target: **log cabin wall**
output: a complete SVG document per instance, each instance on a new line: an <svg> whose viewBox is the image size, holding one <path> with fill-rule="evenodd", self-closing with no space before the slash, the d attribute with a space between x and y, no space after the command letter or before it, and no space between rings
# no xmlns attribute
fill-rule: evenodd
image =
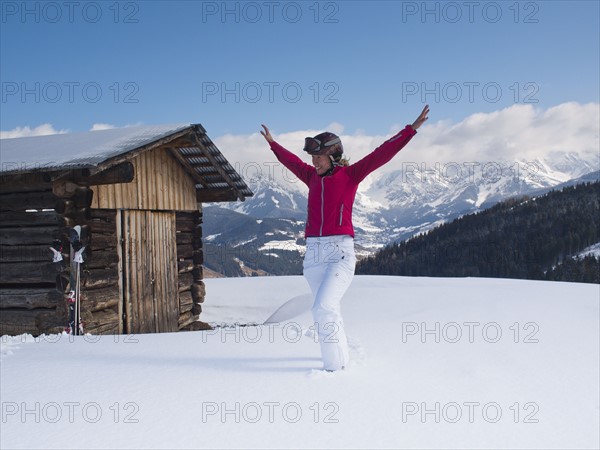
<svg viewBox="0 0 600 450"><path fill-rule="evenodd" d="M67 266L63 263L53 263L50 247L54 239L64 240L66 233L65 223L62 216L56 209L64 206L64 201L53 193L51 184L38 173L31 173L9 179L3 178L0 184L0 334L16 334L29 333L37 335L43 331L57 333L64 329L67 319L63 293L57 290L57 274Z"/></svg>
<svg viewBox="0 0 600 450"><path fill-rule="evenodd" d="M204 302L205 294L205 289L202 266L203 262L202 235L202 210L191 212L180 211L176 213L178 275L179 273L179 307L180 311L179 324L179 329L206 329L210 328L207 324L198 320L202 309L200 304Z"/></svg>

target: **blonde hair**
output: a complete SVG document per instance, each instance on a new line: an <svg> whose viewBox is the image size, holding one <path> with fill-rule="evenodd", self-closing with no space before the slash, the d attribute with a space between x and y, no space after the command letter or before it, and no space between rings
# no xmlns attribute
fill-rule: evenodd
<svg viewBox="0 0 600 450"><path fill-rule="evenodd" d="M349 166L349 158L340 158L337 162L338 165L346 167Z"/></svg>

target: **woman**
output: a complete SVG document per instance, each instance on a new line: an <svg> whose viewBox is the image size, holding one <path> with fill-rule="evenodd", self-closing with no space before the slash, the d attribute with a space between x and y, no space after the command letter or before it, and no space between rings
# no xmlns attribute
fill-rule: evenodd
<svg viewBox="0 0 600 450"><path fill-rule="evenodd" d="M306 243L306 252L303 265L303 273L309 284L314 298L312 312L319 340L325 370L332 371L343 369L349 361L348 345L340 309L342 297L352 281L355 269L354 232L352 221L352 209L358 185L367 175L388 162L409 142L419 128L428 118L429 106L425 107L416 120L355 164L350 165L343 157L343 148L340 138L332 133L326 132L305 140L304 150L312 156L312 167L274 141L266 125L261 133L280 162L308 186L308 214L305 231Z"/></svg>

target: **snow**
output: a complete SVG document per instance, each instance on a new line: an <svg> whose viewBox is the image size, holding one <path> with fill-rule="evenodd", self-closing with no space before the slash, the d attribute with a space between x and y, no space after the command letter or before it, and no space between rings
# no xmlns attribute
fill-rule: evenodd
<svg viewBox="0 0 600 450"><path fill-rule="evenodd" d="M593 256L597 258L600 258L600 243L597 243L593 245L586 248L576 255L577 258L583 258L587 256Z"/></svg>
<svg viewBox="0 0 600 450"><path fill-rule="evenodd" d="M342 304L353 360L343 372L327 373L321 371L319 347L311 333L309 312L276 325L220 327L210 331L136 335L70 337L66 335L3 337L0 349L2 413L1 448L152 448L521 448L599 448L599 285L500 279L471 279L356 276ZM201 318L216 324L261 323L285 302L307 293L307 284L301 276L206 279L207 296Z"/></svg>
<svg viewBox="0 0 600 450"><path fill-rule="evenodd" d="M296 239L289 239L287 240L274 240L266 242L257 250L261 251L282 250L289 251L297 251L304 255L305 250L305 246L298 244Z"/></svg>

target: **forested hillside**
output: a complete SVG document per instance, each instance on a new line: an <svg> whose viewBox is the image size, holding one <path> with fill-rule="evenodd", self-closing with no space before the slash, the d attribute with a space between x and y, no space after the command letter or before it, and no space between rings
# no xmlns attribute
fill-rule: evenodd
<svg viewBox="0 0 600 450"><path fill-rule="evenodd" d="M469 215L440 226L422 235L385 247L373 256L360 261L357 266L357 274L403 275L407 276L494 277L592 282L599 283L599 258L592 255L573 260L572 256L599 241L600 211L600 181L563 188L535 198L522 197L504 201L480 213Z"/></svg>

